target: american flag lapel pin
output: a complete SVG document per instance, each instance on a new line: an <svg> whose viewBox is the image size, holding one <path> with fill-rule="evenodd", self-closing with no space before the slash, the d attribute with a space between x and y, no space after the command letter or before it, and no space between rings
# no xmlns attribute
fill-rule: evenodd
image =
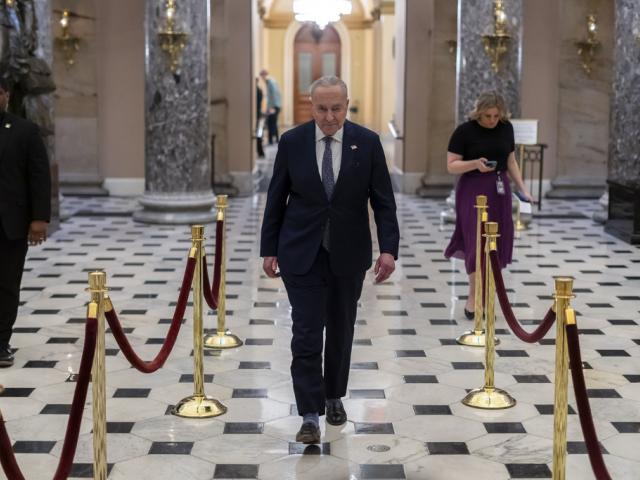
<svg viewBox="0 0 640 480"><path fill-rule="evenodd" d="M357 150L358 146L356 145L352 145L350 146L351 150Z"/></svg>
<svg viewBox="0 0 640 480"><path fill-rule="evenodd" d="M6 123L5 126L6 130L7 129L11 128L11 124L10 123Z"/></svg>

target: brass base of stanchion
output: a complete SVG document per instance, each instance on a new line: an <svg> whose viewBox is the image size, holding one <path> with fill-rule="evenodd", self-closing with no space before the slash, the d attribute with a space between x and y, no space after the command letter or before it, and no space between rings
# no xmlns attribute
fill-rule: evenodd
<svg viewBox="0 0 640 480"><path fill-rule="evenodd" d="M207 418L219 416L227 412L227 407L214 398L202 395L192 395L181 400L171 411L172 414L178 416L186 418Z"/></svg>
<svg viewBox="0 0 640 480"><path fill-rule="evenodd" d="M468 331L456 338L456 342L461 345L469 346L474 347L485 347L485 334L483 329L478 331L472 330L473 331ZM494 340L496 346L500 344L500 340L496 337Z"/></svg>
<svg viewBox="0 0 640 480"><path fill-rule="evenodd" d="M518 231L522 231L527 230L529 229L528 225L519 220L515 222L515 229Z"/></svg>
<svg viewBox="0 0 640 480"><path fill-rule="evenodd" d="M204 338L204 347L212 349L227 349L236 348L244 345L241 339L228 331L224 333L219 332L213 335L206 335Z"/></svg>
<svg viewBox="0 0 640 480"><path fill-rule="evenodd" d="M483 409L503 409L510 408L516 405L516 401L510 394L503 390L496 388L489 388L483 387L469 392L462 401L463 404L471 407Z"/></svg>

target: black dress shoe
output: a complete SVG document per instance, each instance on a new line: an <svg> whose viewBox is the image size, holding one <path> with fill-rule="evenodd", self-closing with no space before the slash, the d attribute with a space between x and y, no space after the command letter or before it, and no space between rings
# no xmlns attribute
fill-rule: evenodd
<svg viewBox="0 0 640 480"><path fill-rule="evenodd" d="M296 435L296 442L307 444L315 444L320 443L320 438L321 436L319 427L312 422L304 422L299 430Z"/></svg>
<svg viewBox="0 0 640 480"><path fill-rule="evenodd" d="M341 402L336 403L328 403L326 407L326 420L330 425L337 426L344 424L347 420L347 415L343 406Z"/></svg>
<svg viewBox="0 0 640 480"><path fill-rule="evenodd" d="M465 317L469 320L473 320L475 317L475 312L468 311L465 307L464 309L464 313Z"/></svg>
<svg viewBox="0 0 640 480"><path fill-rule="evenodd" d="M13 366L14 362L14 357L11 349L8 345L0 347L0 368L5 368Z"/></svg>

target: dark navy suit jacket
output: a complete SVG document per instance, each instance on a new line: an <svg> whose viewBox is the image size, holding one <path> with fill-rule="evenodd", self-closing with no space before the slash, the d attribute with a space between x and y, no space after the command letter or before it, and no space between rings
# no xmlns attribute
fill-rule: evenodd
<svg viewBox="0 0 640 480"><path fill-rule="evenodd" d="M14 240L27 238L30 223L34 220L50 221L50 200L51 192L49 163L45 146L36 124L6 112L1 116L0 133L0 221L7 237Z"/></svg>
<svg viewBox="0 0 640 480"><path fill-rule="evenodd" d="M326 221L330 218L330 266L335 275L352 275L366 271L372 265L372 245L368 209L369 201L374 213L381 253L388 253L398 258L399 231L396 213L396 206L389 173L381 143L376 133L347 120L344 125L341 165L332 198L328 200L321 180L316 157L315 122L311 121L292 129L281 136L268 193L261 235L261 257L276 256L282 271L300 275L309 272L319 250Z"/></svg>

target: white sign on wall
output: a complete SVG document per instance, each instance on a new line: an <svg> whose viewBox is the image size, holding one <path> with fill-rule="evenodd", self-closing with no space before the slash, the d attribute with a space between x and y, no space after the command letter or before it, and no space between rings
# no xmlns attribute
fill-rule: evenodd
<svg viewBox="0 0 640 480"><path fill-rule="evenodd" d="M538 144L538 119L511 119L510 121L513 126L514 131L515 143L521 145L534 145Z"/></svg>

